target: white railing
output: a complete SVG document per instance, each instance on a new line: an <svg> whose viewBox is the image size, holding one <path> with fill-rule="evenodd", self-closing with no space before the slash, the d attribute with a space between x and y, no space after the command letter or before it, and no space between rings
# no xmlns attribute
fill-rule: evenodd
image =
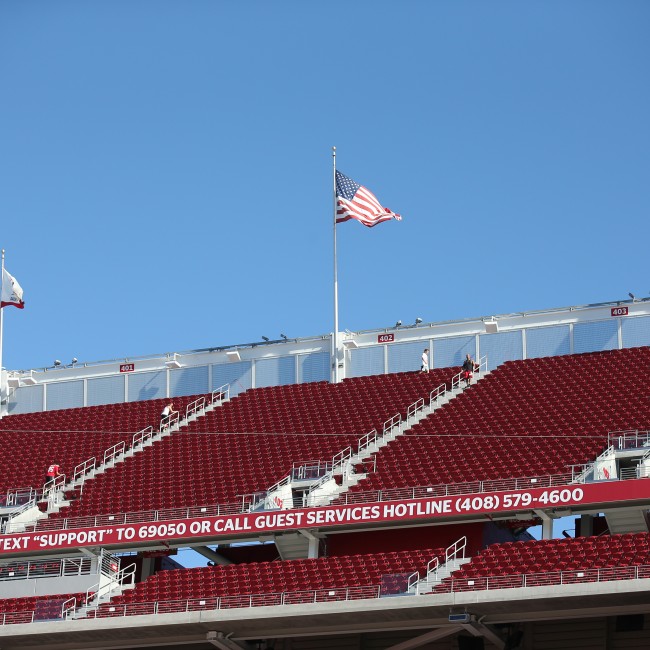
<svg viewBox="0 0 650 650"><path fill-rule="evenodd" d="M62 474L46 482L43 488L42 496L44 500L52 501L56 501L58 496L66 484L66 476Z"/></svg>
<svg viewBox="0 0 650 650"><path fill-rule="evenodd" d="M201 396L186 406L186 419L192 416L197 414L205 408L206 401L204 396Z"/></svg>
<svg viewBox="0 0 650 650"><path fill-rule="evenodd" d="M180 420L179 412L175 412L162 418L160 424L160 430L161 434L165 430L177 425Z"/></svg>
<svg viewBox="0 0 650 650"><path fill-rule="evenodd" d="M92 457L76 466L73 471L73 475L72 480L74 484L79 481L82 485L87 478L87 474L96 468L96 458Z"/></svg>
<svg viewBox="0 0 650 650"><path fill-rule="evenodd" d="M149 426L134 434L132 440L132 449L135 449L144 446L147 442L153 438L154 432L153 426L149 425Z"/></svg>
<svg viewBox="0 0 650 650"><path fill-rule="evenodd" d="M444 383L439 386L430 392L429 397L429 411L432 411L435 404L437 406L442 399L447 393L447 387Z"/></svg>
<svg viewBox="0 0 650 650"><path fill-rule="evenodd" d="M61 607L61 611L60 618L63 619L69 619L76 610L77 604L75 597L72 597L62 603Z"/></svg>
<svg viewBox="0 0 650 650"><path fill-rule="evenodd" d="M572 472L562 474L508 479L499 479L461 483L355 492L347 492L338 497L343 505L373 502L380 502L450 496L552 487L566 486L571 485L575 477ZM264 491L241 496L240 501L231 503L119 513L51 520L38 521L37 530L53 530L94 527L107 525L151 522L246 513L261 503L268 492ZM637 471L632 468L633 476L621 475L618 480L626 480L639 477ZM288 481L288 476L282 481Z"/></svg>
<svg viewBox="0 0 650 650"><path fill-rule="evenodd" d="M115 461L117 457L122 455L125 451L125 445L124 441L121 441L104 451L103 465L106 465L110 462Z"/></svg>
<svg viewBox="0 0 650 650"><path fill-rule="evenodd" d="M211 404L220 404L230 399L230 384L225 384L220 387L216 389L211 392Z"/></svg>
<svg viewBox="0 0 650 650"><path fill-rule="evenodd" d="M6 494L0 496L0 507L10 507L21 506L31 502L35 502L41 491L29 486L27 487L9 489Z"/></svg>
<svg viewBox="0 0 650 650"><path fill-rule="evenodd" d="M424 398L420 398L409 406L407 410L407 420L409 420L425 410L425 402Z"/></svg>
<svg viewBox="0 0 650 650"><path fill-rule="evenodd" d="M383 427L383 432L382 436L384 439L388 435L393 433L397 434L397 433L401 432L402 424L402 417L400 413L398 413L384 422ZM393 431L397 428L397 432Z"/></svg>
<svg viewBox="0 0 650 650"><path fill-rule="evenodd" d="M650 578L650 564L640 566L627 566L587 569L578 569L566 571L547 572L475 577L453 577L445 579L433 589L432 593L437 594L515 588L568 585L576 584Z"/></svg>
<svg viewBox="0 0 650 650"><path fill-rule="evenodd" d="M103 597L109 594L117 588L135 584L136 565L133 563L116 572L106 573L102 571L103 575L109 578L108 582L102 583L101 581L93 585L87 589L86 594L85 602L88 603L94 598L97 603Z"/></svg>
<svg viewBox="0 0 650 650"><path fill-rule="evenodd" d="M342 504L350 504L436 497L442 497L467 494L516 490L527 490L544 487L552 487L571 484L574 477L573 473L565 473L556 475L507 479L494 479L490 480L404 488L397 488L378 490L369 490L361 492L348 492L340 496Z"/></svg>
<svg viewBox="0 0 650 650"><path fill-rule="evenodd" d="M425 577L421 579L418 571L416 571L409 576L407 590L410 593L419 593L418 584L422 581L431 582L438 581L438 576L439 572L442 567L447 567L458 559L460 553L464 559L468 539L464 536L445 549L445 557L444 564L440 565L440 558L437 556L428 562Z"/></svg>
<svg viewBox="0 0 650 650"><path fill-rule="evenodd" d="M29 623L33 622L35 611L29 611L27 612L14 612L0 613L0 625L18 624L25 623Z"/></svg>
<svg viewBox="0 0 650 650"><path fill-rule="evenodd" d="M264 606L275 606L357 600L366 599L378 599L381 595L381 587L377 585L358 587L344 587L336 588L260 594L196 598L171 601L160 601L139 603L109 604L100 605L94 612L96 618L175 613L182 612L242 608L248 608ZM89 616L94 615L90 611Z"/></svg>
<svg viewBox="0 0 650 650"><path fill-rule="evenodd" d="M641 448L650 446L650 431L646 430L625 430L621 431L608 432L608 446L612 446L620 450Z"/></svg>
<svg viewBox="0 0 650 650"><path fill-rule="evenodd" d="M91 574L91 560L88 558L66 558L55 560L32 560L25 562L13 562L0 565L0 581L5 581L31 579L51 577L65 577Z"/></svg>

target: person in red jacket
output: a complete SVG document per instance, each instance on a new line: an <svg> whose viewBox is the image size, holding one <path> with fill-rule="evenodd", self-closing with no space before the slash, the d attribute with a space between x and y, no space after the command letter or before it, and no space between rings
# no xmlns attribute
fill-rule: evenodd
<svg viewBox="0 0 650 650"><path fill-rule="evenodd" d="M46 474L45 481L43 482L47 483L53 480L62 474L60 465L56 463L52 463L48 468Z"/></svg>

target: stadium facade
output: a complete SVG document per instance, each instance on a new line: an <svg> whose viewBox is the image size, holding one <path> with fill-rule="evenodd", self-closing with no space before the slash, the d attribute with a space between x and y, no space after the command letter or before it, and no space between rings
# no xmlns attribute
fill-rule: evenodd
<svg viewBox="0 0 650 650"><path fill-rule="evenodd" d="M271 341L2 373L0 436L4 447L0 510L0 648L266 648L302 650L334 647L403 650L414 648L629 648L650 646L650 480L650 301L629 300L438 323L402 323L383 329L339 333L340 349L334 351L332 335ZM206 566L186 570L175 561L177 550L188 546L204 556ZM552 524L568 516L576 517L575 529L555 539ZM477 362L473 378L466 378L460 366L468 354ZM422 349L430 349L431 372L419 372ZM172 400L178 412L160 421L160 410ZM44 479L49 464L61 465L61 475ZM542 539L532 539L527 529L541 525ZM331 384L335 365L343 382Z"/></svg>

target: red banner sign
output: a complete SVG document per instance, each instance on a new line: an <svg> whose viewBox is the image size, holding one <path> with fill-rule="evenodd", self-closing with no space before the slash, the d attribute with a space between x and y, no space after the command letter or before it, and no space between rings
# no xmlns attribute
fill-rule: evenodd
<svg viewBox="0 0 650 650"><path fill-rule="evenodd" d="M128 372L133 372L135 369L135 364L133 363L126 363L120 365L120 371L121 373Z"/></svg>
<svg viewBox="0 0 650 650"><path fill-rule="evenodd" d="M620 306L622 307L617 307L611 308L611 316L613 317L624 316L628 315L629 311L627 306Z"/></svg>
<svg viewBox="0 0 650 650"><path fill-rule="evenodd" d="M378 343L387 343L394 342L395 338L394 337L394 333L384 333L386 334L382 334L378 335L377 340Z"/></svg>
<svg viewBox="0 0 650 650"><path fill-rule="evenodd" d="M638 479L515 491L461 495L361 504L351 504L305 509L266 511L220 516L135 524L124 524L91 528L62 530L0 535L0 555L35 553L91 546L113 546L128 547L135 544L180 541L196 538L215 538L258 534L304 528L326 528L385 522L430 521L465 515L486 515L510 512L523 512L540 509L563 509L595 504L643 502L650 507L650 479Z"/></svg>

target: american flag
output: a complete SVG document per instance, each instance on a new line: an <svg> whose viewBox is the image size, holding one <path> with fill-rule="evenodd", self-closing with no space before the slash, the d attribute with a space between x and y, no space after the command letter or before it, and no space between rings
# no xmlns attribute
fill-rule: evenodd
<svg viewBox="0 0 650 650"><path fill-rule="evenodd" d="M379 223L392 219L401 220L401 216L382 206L372 192L357 183L340 172L336 170L336 192L337 200L336 223L340 223L354 218L367 227L372 227Z"/></svg>

